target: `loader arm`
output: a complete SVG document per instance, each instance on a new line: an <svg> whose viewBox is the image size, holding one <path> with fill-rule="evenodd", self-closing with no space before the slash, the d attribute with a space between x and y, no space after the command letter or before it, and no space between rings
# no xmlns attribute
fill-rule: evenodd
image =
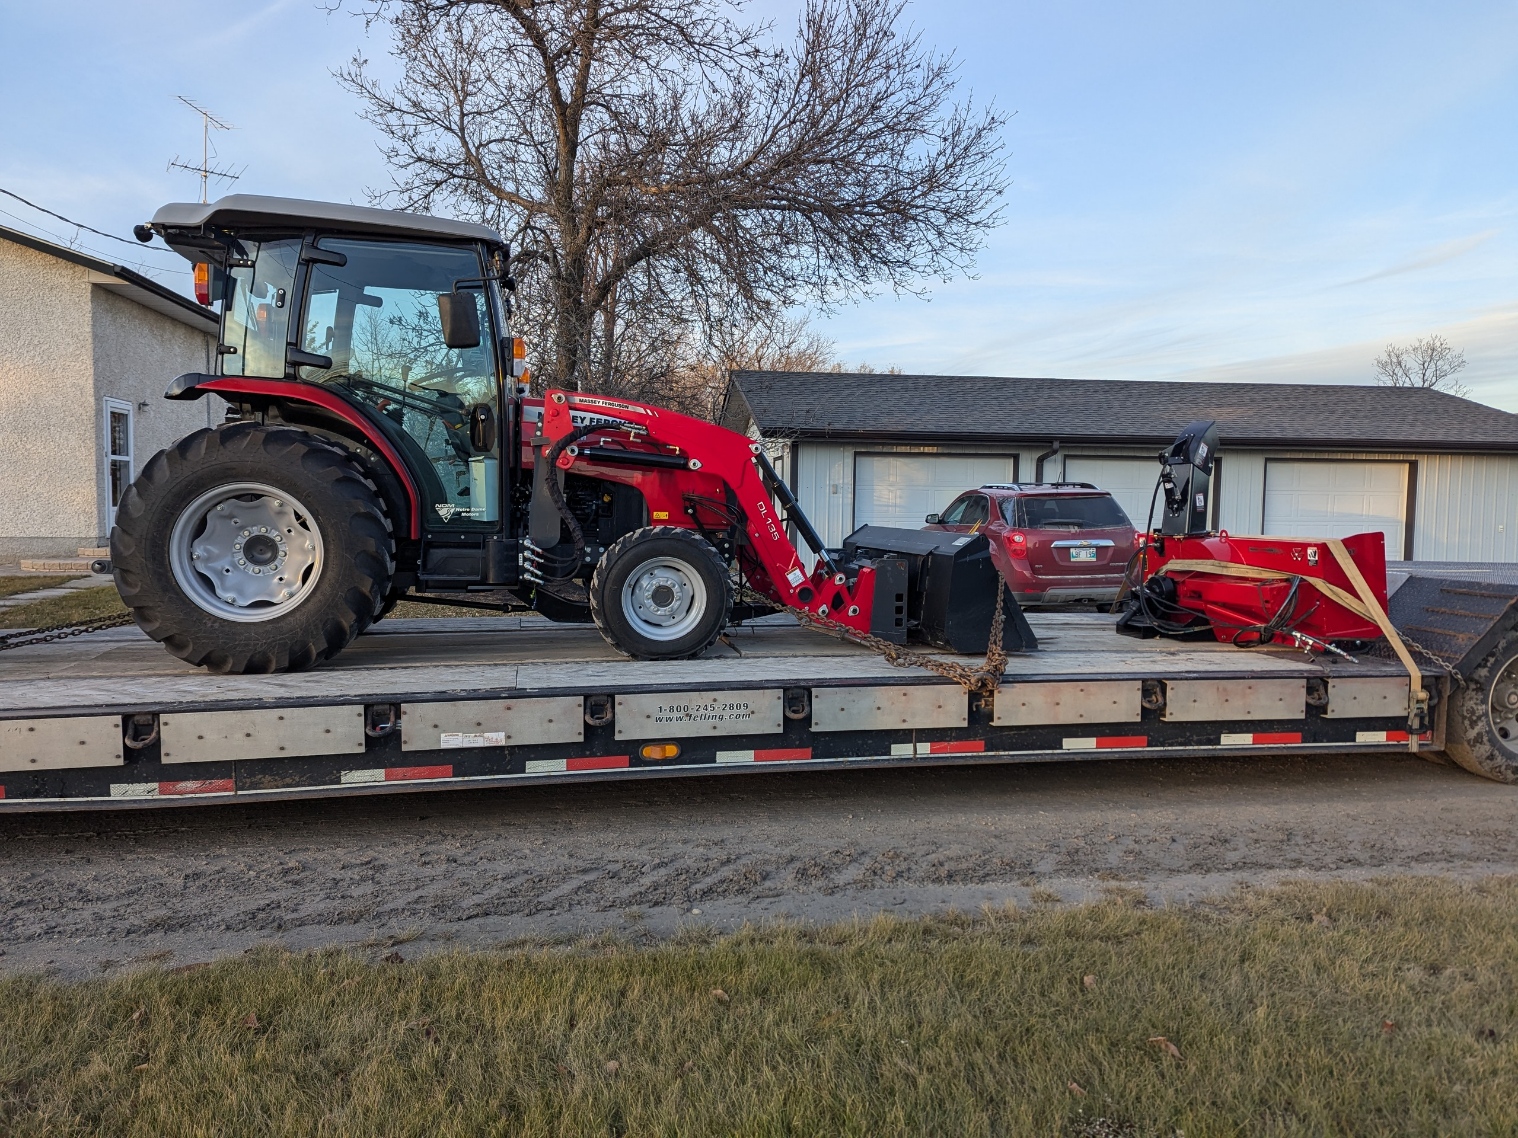
<svg viewBox="0 0 1518 1138"><path fill-rule="evenodd" d="M780 605L829 619L864 634L870 633L875 587L875 570L865 565L852 581L818 548L819 561L810 574L783 529L788 520L819 547L821 542L791 495L782 492L789 518L780 516L768 479L774 475L758 443L725 428L670 411L634 402L554 389L545 394L542 427L547 446L565 438L579 425L605 419L605 433L597 432L562 450L556 462L562 470L595 466L598 476L616 478L646 462L649 472L642 478L653 518L661 524L697 529L699 508L686 500L692 496L710 498L719 487L730 495L747 542L747 552L761 571L754 575L754 587ZM609 448L595 441L625 433L612 460ZM683 460L683 469L668 462L673 455Z"/></svg>

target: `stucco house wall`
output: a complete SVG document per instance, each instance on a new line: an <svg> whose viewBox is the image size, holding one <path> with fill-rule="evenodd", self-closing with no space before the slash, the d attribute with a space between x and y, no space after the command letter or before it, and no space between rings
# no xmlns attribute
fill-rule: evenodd
<svg viewBox="0 0 1518 1138"><path fill-rule="evenodd" d="M142 290L111 274L108 263L95 267L0 237L0 564L13 564L21 557L73 557L79 548L103 545L107 538L109 510L106 467L105 398L118 399L133 406L134 476L156 449L220 417L223 405L216 399L174 404L161 398L168 381L181 372L207 371L213 359L214 337L209 324L194 315L170 316L137 302Z"/></svg>
<svg viewBox="0 0 1518 1138"><path fill-rule="evenodd" d="M134 477L152 455L197 429L214 425L224 417L226 404L218 397L206 396L194 401L169 401L162 396L172 378L185 372L209 372L214 368L214 339L183 323L142 306L97 283L92 290L91 329L93 352L93 399L96 415L93 503L99 541L88 544L105 544L109 499L108 479L105 467L106 429L105 400L114 399L133 404Z"/></svg>
<svg viewBox="0 0 1518 1138"><path fill-rule="evenodd" d="M98 451L92 381L93 359L91 296L85 268L18 245L0 240L0 557L73 555L78 544L94 544L99 524L94 472Z"/></svg>

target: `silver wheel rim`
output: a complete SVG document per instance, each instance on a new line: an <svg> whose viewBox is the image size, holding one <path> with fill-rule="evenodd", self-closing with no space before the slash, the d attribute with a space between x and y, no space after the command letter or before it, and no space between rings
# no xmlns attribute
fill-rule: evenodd
<svg viewBox="0 0 1518 1138"><path fill-rule="evenodd" d="M665 642L680 639L697 627L706 615L708 604L707 590L701 576L686 562L677 558L659 557L643 562L628 577L622 589L622 610L629 623L638 634L650 640Z"/></svg>
<svg viewBox="0 0 1518 1138"><path fill-rule="evenodd" d="M1508 660L1495 679L1488 702L1488 713L1498 745L1510 755L1518 756L1518 656Z"/></svg>
<svg viewBox="0 0 1518 1138"><path fill-rule="evenodd" d="M221 619L241 623L261 622L281 617L302 603L314 590L323 568L323 545L320 532L309 511L295 497L267 484L246 482L225 485L201 494L181 512L171 532L169 546L171 570L181 590L201 609Z"/></svg>

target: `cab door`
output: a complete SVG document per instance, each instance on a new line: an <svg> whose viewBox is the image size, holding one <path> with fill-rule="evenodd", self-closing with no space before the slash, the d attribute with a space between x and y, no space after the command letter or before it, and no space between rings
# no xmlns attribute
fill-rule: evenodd
<svg viewBox="0 0 1518 1138"><path fill-rule="evenodd" d="M495 346L499 341L483 279L483 267L476 247L343 238L319 240L312 255L299 342L300 378L337 388L368 411L404 453L423 494L424 529L462 533L499 533L502 525L501 396ZM457 334L472 324L477 337Z"/></svg>

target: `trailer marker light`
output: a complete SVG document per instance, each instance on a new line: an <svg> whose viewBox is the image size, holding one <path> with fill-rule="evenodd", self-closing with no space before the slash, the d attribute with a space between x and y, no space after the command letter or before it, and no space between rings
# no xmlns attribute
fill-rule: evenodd
<svg viewBox="0 0 1518 1138"><path fill-rule="evenodd" d="M811 748L774 748L769 749L726 751L716 751L716 762L720 765L743 763L781 762L788 761L806 761L812 758Z"/></svg>
<svg viewBox="0 0 1518 1138"><path fill-rule="evenodd" d="M1220 743L1225 746L1250 745L1254 746L1299 744L1303 741L1301 733L1283 732L1273 733L1263 732L1253 733L1226 733L1221 736Z"/></svg>
<svg viewBox="0 0 1518 1138"><path fill-rule="evenodd" d="M1114 737L1098 737L1064 738L1063 749L1068 750L1133 749L1148 747L1148 736L1118 736Z"/></svg>
<svg viewBox="0 0 1518 1138"><path fill-rule="evenodd" d="M204 306L208 306L212 303L210 281L210 265L205 262L196 262L193 267L194 294L197 302Z"/></svg>
<svg viewBox="0 0 1518 1138"><path fill-rule="evenodd" d="M680 747L676 742L644 744L640 750L641 757L648 760L663 760L675 758L680 754Z"/></svg>

